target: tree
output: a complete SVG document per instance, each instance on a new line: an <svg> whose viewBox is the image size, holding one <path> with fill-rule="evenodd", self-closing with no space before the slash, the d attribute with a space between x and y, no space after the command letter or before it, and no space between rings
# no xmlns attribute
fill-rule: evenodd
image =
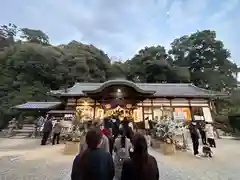
<svg viewBox="0 0 240 180"><path fill-rule="evenodd" d="M146 48L139 51L137 55L136 55L129 61L127 61L130 67L130 72L129 70L128 78L132 80L136 80L141 82L156 83L162 83L171 82L169 83L175 82L188 81L188 77L183 78L185 79L180 78L185 76L178 76L178 75L180 68L178 67L174 67L173 64L172 58L166 52L165 48L161 46L155 46L157 47L151 46L153 47L146 47Z"/></svg>
<svg viewBox="0 0 240 180"><path fill-rule="evenodd" d="M4 25L0 26L0 49L1 49L8 46L12 45L14 43L14 39L18 31L18 29L16 25L9 23L8 25Z"/></svg>
<svg viewBox="0 0 240 180"><path fill-rule="evenodd" d="M23 38L23 39L33 43L36 43L48 45L49 43L49 38L43 31L39 30L32 29L26 28L22 28L21 31L22 35L21 33L21 38Z"/></svg>
<svg viewBox="0 0 240 180"><path fill-rule="evenodd" d="M128 72L129 74L129 69L130 69L127 63L119 61L114 61L116 62L112 62L111 67L109 70L108 75L108 79L117 78L127 78Z"/></svg>
<svg viewBox="0 0 240 180"><path fill-rule="evenodd" d="M183 36L179 39L175 39L171 44L171 48L169 52L174 58L174 65L189 68L191 76L191 82L200 87L221 91L225 91L229 92L232 89L236 87L237 83L236 75L238 71L237 65L229 60L230 58L230 52L226 49L225 49L222 41L216 39L216 35L215 31L206 30L202 31L199 31L188 36Z"/></svg>
<svg viewBox="0 0 240 180"><path fill-rule="evenodd" d="M95 46L91 45L87 45L80 43L76 41L73 41L68 44L59 46L61 50L65 57L63 61L62 61L68 68L72 78L73 78L73 81L84 82L102 82L106 81L108 77L108 73L111 66L109 57L102 51L96 48Z"/></svg>
<svg viewBox="0 0 240 180"><path fill-rule="evenodd" d="M16 115L17 111L16 111L10 107L23 103L27 101L32 101L49 100L53 98L48 95L49 89L56 89L60 88L62 83L65 81L62 75L62 64L58 62L58 59L61 55L55 49L37 44L33 43L17 43L10 47L9 47L2 52L2 56L0 56L0 120L8 120L12 118L12 116Z"/></svg>

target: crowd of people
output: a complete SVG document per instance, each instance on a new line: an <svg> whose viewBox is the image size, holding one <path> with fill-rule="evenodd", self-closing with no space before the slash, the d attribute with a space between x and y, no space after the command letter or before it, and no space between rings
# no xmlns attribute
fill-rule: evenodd
<svg viewBox="0 0 240 180"><path fill-rule="evenodd" d="M152 156L148 154L148 147L147 142L145 136L139 133L134 132L132 124L125 118L121 123L118 117L105 118L103 124L96 124L89 128L86 137L85 144L81 145L81 149L80 153L76 156L73 162L71 177L72 180L128 180L133 179L144 180L148 179L155 180L159 180L159 173L157 164L156 159Z"/></svg>
<svg viewBox="0 0 240 180"><path fill-rule="evenodd" d="M143 180L148 179L155 180L159 180L159 173L157 163L155 158L148 154L148 148L150 144L147 139L149 131L144 135L135 131L134 124L126 118L121 122L118 117L113 116L104 119L102 123L97 122L90 125L86 134L84 144L81 144L80 148L80 152L75 158L73 162L71 177L72 180L114 180L126 180L134 179ZM193 121L188 126L193 146L193 152L196 157L199 157L199 138L206 149L207 146L216 148L214 132L212 124L207 122ZM51 141L54 146L55 143L59 144L60 134L62 126L58 120L53 126L53 123L51 117L47 117L42 130L43 134L41 144L44 146L52 133Z"/></svg>

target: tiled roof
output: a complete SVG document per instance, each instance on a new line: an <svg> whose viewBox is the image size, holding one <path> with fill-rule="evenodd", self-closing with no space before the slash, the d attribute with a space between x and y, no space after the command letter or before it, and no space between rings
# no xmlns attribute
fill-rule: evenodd
<svg viewBox="0 0 240 180"><path fill-rule="evenodd" d="M220 96L226 96L226 94L218 92L211 91L206 89L203 89L193 85L194 84L180 83L168 83L164 84L156 83L135 83L137 87L144 91L154 91L153 95L155 96L172 97L199 97ZM93 91L99 88L104 84L106 84L106 82L104 83L76 83L73 87L69 88L66 90L61 90L51 91L52 94L57 94L61 96L71 96L84 95L84 92L89 91Z"/></svg>
<svg viewBox="0 0 240 180"><path fill-rule="evenodd" d="M56 107L60 105L62 103L60 102L27 102L27 103L15 106L12 108L21 109L51 109Z"/></svg>

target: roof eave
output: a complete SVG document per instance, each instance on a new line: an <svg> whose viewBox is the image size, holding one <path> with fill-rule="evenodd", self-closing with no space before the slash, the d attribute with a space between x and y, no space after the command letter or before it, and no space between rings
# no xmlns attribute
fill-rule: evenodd
<svg viewBox="0 0 240 180"><path fill-rule="evenodd" d="M12 109L25 110L48 110L56 108L62 104L62 102L56 102L57 104L44 108L33 108L19 107L19 106L30 103L38 103L36 102L28 102L24 103L20 105L18 105L11 107ZM43 103L45 102L41 102L39 103Z"/></svg>
<svg viewBox="0 0 240 180"><path fill-rule="evenodd" d="M172 95L174 94L170 95L163 95L155 94L149 93L151 94L146 94L144 95L155 97L169 97L184 98L188 98L186 97L191 98L191 97L194 98L213 98L220 97L218 98L223 97L230 97L227 95L221 95L223 94L219 95L214 94L208 95ZM89 95L85 94L62 94L58 93L60 94L54 94L55 96L66 97L88 97L90 94Z"/></svg>

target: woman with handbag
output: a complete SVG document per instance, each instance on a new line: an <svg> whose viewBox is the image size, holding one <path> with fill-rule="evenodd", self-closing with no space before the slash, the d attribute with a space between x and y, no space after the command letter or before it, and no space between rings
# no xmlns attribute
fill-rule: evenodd
<svg viewBox="0 0 240 180"><path fill-rule="evenodd" d="M121 175L122 167L124 160L130 157L130 152L129 154L131 147L132 149L132 143L131 145L130 139L127 138L123 129L120 129L119 132L119 136L115 139L114 146L114 150L115 154L114 158L115 170L115 178L116 180L120 180L121 179Z"/></svg>

